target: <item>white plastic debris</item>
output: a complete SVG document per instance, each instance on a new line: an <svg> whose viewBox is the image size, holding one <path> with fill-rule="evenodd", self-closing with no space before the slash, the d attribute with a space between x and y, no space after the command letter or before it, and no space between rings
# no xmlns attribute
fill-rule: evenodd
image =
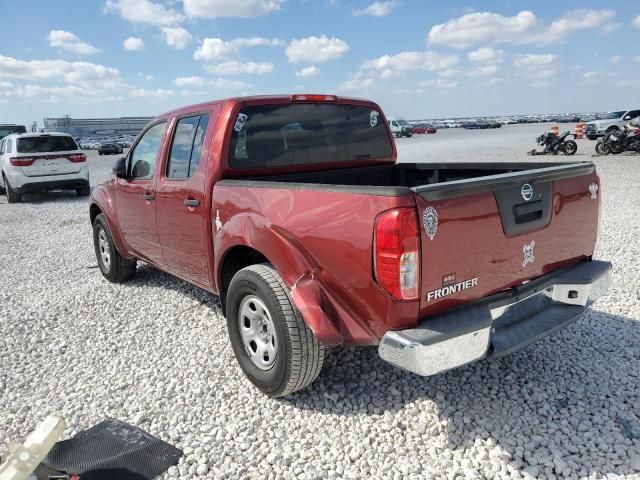
<svg viewBox="0 0 640 480"><path fill-rule="evenodd" d="M59 417L48 416L27 438L24 444L16 447L10 453L7 459L0 467L0 480L27 480L29 476L46 456L58 439L66 427L65 420Z"/></svg>

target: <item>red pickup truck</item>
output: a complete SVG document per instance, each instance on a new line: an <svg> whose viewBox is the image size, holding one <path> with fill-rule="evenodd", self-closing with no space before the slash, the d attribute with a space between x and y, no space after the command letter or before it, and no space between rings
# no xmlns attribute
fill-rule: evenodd
<svg viewBox="0 0 640 480"><path fill-rule="evenodd" d="M112 174L94 189L89 206L95 250L101 272L111 282L122 282L134 275L138 259L220 296L233 350L244 373L259 389L271 396L285 395L311 384L320 372L326 348L341 345L378 345L379 356L388 362L421 375L432 375L483 358L507 355L574 322L606 289L611 264L592 259L598 229L599 207L599 178L592 163L416 163L396 163L396 147L383 113L374 102L326 95L296 95L235 98L190 106L158 116L139 135L126 157L116 160Z"/></svg>

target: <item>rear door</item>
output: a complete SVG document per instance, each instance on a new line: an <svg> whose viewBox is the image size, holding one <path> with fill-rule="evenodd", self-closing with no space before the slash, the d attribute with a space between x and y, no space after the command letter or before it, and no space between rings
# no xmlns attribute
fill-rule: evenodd
<svg viewBox="0 0 640 480"><path fill-rule="evenodd" d="M206 132L213 130L220 108L216 106L213 111L197 112L178 117L175 122L171 133L171 141L166 159L161 168L156 189L157 197L156 213L159 237L167 269L181 277L205 287L210 286L209 265L207 250L208 245L206 225L209 220L205 188L211 135Z"/></svg>
<svg viewBox="0 0 640 480"><path fill-rule="evenodd" d="M473 179L447 182L415 188L419 220L421 224L422 262L422 283L421 316L431 315L515 286L593 255L597 231L599 203L599 181L591 164L577 164L489 176Z"/></svg>
<svg viewBox="0 0 640 480"><path fill-rule="evenodd" d="M126 178L117 178L116 195L118 218L120 229L126 242L136 255L159 266L164 266L164 261L157 231L155 193L157 160L160 156L164 146L165 131L167 126L166 121L162 121L151 126L143 133L128 155L128 172Z"/></svg>
<svg viewBox="0 0 640 480"><path fill-rule="evenodd" d="M72 137L65 135L54 135L40 134L42 135L21 137L16 140L15 152L13 156L23 160L21 170L24 175L31 177L51 176L78 173L82 167L82 163L75 160L82 154ZM25 161L29 159L34 161L29 164Z"/></svg>

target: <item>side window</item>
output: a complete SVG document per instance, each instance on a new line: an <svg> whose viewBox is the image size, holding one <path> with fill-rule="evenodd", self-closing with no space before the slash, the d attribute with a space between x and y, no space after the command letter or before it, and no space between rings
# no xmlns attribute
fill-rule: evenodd
<svg viewBox="0 0 640 480"><path fill-rule="evenodd" d="M131 154L130 161L131 168L130 173L131 178L149 179L153 177L154 170L158 154L166 128L166 121L153 126L146 131L143 136L137 144Z"/></svg>
<svg viewBox="0 0 640 480"><path fill-rule="evenodd" d="M193 144L193 147L190 158L189 176L192 176L196 171L200 161L201 153L206 133L209 120L209 114L201 115L200 117Z"/></svg>
<svg viewBox="0 0 640 480"><path fill-rule="evenodd" d="M4 150L5 144L5 140L1 140L3 141L0 141L0 155L5 153Z"/></svg>
<svg viewBox="0 0 640 480"><path fill-rule="evenodd" d="M639 116L640 114L640 110L636 110L634 111L630 111L627 115L628 118L629 116L629 119L633 119Z"/></svg>
<svg viewBox="0 0 640 480"><path fill-rule="evenodd" d="M171 148L166 174L167 178L178 179L190 178L196 171L199 163L209 119L209 114L182 118L178 120Z"/></svg>
<svg viewBox="0 0 640 480"><path fill-rule="evenodd" d="M5 153L12 153L12 140L7 138L5 148Z"/></svg>
<svg viewBox="0 0 640 480"><path fill-rule="evenodd" d="M195 116L178 119L171 147L166 176L169 178L183 179L189 177L189 169L190 157L199 117Z"/></svg>

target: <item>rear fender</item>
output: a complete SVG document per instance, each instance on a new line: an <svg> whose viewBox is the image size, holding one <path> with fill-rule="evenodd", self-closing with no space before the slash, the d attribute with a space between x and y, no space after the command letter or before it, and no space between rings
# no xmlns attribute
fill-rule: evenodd
<svg viewBox="0 0 640 480"><path fill-rule="evenodd" d="M116 210L112 196L107 188L103 185L99 185L94 188L91 197L91 205L96 205L101 211L107 222L111 235L112 239L119 254L126 258L132 258L129 254L129 250L122 236L118 226Z"/></svg>
<svg viewBox="0 0 640 480"><path fill-rule="evenodd" d="M235 246L247 246L259 252L266 257L278 272L289 292L292 301L320 342L328 346L338 345L344 342L346 338L355 338L371 337L371 332L359 325L345 309L340 306L340 302L332 293L327 280L328 275L296 238L284 230L269 223L262 217L253 213L238 213L218 230L214 227L214 253L216 288L219 293L222 286L221 277L221 267L227 252Z"/></svg>

